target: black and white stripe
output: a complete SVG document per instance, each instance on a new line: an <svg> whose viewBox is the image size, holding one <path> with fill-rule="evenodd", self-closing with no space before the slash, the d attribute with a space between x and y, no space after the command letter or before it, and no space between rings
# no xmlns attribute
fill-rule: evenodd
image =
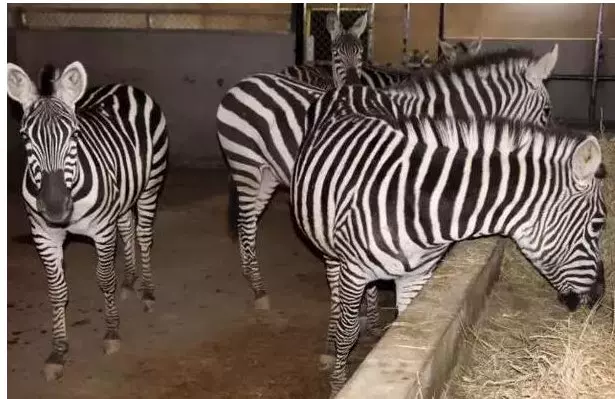
<svg viewBox="0 0 615 399"><path fill-rule="evenodd" d="M257 222L278 185L288 187L298 148L303 139L303 124L308 107L322 96L325 91L278 74L257 74L244 79L228 91L219 105L217 114L218 136L224 156L228 162L231 178L229 217L231 231L238 234L242 270L255 295L255 307L269 309L269 301L256 256L256 240ZM523 51L508 51L482 55L474 60L451 67L426 71L414 81L410 81L396 88L380 91L383 95L366 102L359 100L353 107L373 108L378 107L385 112L394 112L398 115L436 114L505 116L538 123L547 119L550 108L549 96L541 79L548 77L557 56L557 47L553 51L539 58ZM336 112L336 107L347 107L343 100L330 102L331 106L321 112ZM350 86L352 90L374 90L364 86ZM345 91L334 90L331 95L336 96ZM372 103L379 100L386 99L387 104ZM368 315L368 319L375 320L375 315ZM369 298L375 298L375 293L370 293ZM517 115L518 110L524 111Z"/></svg>
<svg viewBox="0 0 615 399"><path fill-rule="evenodd" d="M393 109L359 108L356 104L386 104L389 100L373 89L345 87L325 95L308 110L304 140L297 155L291 186L292 212L300 230L322 252L328 265L327 274L332 291L332 315L334 326L329 325L328 352L336 355L331 380L332 389L335 394L346 380L346 359L358 335L358 309L366 285L378 279L394 279L396 284L398 310L403 311L429 278L451 243L494 234L511 237L534 265L553 285L572 310L582 303L592 305L603 295L604 281L599 239L605 219L602 183L603 169L598 141L592 136L567 134L503 119L468 119L408 117ZM333 101L347 101L347 106L328 113Z"/></svg>
<svg viewBox="0 0 615 399"><path fill-rule="evenodd" d="M44 265L52 308L52 351L46 362L45 374L48 379L58 378L62 374L68 348L65 313L68 300L68 289L63 267L63 245L67 232L88 236L93 239L98 257L96 272L97 281L105 300L105 352L110 353L119 349L119 316L115 298L116 278L114 267L115 247L118 233L124 243L125 265L123 288L131 292L136 279L135 241L140 245L142 298L148 311L155 301L150 262L150 252L153 240L153 229L158 197L166 175L168 140L165 117L159 106L143 91L128 85L107 85L87 90L87 75L81 63L75 62L66 67L61 74L54 73L55 68L48 66L43 73L43 80L39 91L22 68L8 63L8 93L11 98L21 103L25 112L20 127L27 154L27 163L22 189L35 245Z"/></svg>

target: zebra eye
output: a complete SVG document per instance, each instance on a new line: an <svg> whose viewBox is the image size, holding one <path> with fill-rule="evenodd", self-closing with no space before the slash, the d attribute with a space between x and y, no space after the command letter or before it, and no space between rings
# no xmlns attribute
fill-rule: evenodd
<svg viewBox="0 0 615 399"><path fill-rule="evenodd" d="M592 222L591 225L592 230L595 232L599 232L603 229L604 225L604 222Z"/></svg>

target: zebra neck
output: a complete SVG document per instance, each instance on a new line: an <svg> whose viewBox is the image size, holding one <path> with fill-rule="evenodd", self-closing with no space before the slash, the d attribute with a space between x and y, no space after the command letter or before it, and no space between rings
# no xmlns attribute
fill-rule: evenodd
<svg viewBox="0 0 615 399"><path fill-rule="evenodd" d="M561 191L562 179L556 166L534 163L529 159L523 157L495 155L469 158L465 155L437 154L427 157L429 165L422 174L420 165L413 166L411 161L408 169L420 172L415 174L408 174L415 188L419 186L420 198L415 198L415 209L425 221L429 220L433 234L433 242L451 242L494 235L508 236L514 239L520 234L539 234L533 228L541 213L551 211L554 207L555 192Z"/></svg>

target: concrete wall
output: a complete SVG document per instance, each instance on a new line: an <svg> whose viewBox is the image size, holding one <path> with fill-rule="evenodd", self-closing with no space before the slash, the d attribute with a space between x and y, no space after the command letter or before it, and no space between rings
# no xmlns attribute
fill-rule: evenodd
<svg viewBox="0 0 615 399"><path fill-rule="evenodd" d="M34 78L46 61L62 67L75 60L81 61L87 69L90 85L122 81L133 84L145 90L159 102L167 117L171 137L170 162L175 166L201 167L222 162L216 136L215 116L220 99L232 85L245 76L258 72L278 71L294 62L294 34L230 32L196 31L135 31L81 30L18 30L10 32L9 39L13 36L14 60ZM10 143L9 148L15 148L19 142L14 125L9 124L9 135L18 139Z"/></svg>

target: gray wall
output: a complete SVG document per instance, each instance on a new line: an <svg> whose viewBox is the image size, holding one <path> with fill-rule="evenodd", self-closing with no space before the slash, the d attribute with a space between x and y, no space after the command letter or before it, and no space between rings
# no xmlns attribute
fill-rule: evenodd
<svg viewBox="0 0 615 399"><path fill-rule="evenodd" d="M13 51L13 60L34 78L46 61L62 67L75 60L81 61L86 68L90 85L118 82L131 83L147 91L162 107L167 117L171 137L170 161L173 166L203 167L222 164L216 136L215 116L219 102L226 91L240 79L254 73L279 71L286 66L294 63L294 34L230 32L174 31L137 31L81 30L9 30L9 54ZM9 134L12 138L8 149L19 147L19 143L14 124L9 123Z"/></svg>
<svg viewBox="0 0 615 399"><path fill-rule="evenodd" d="M519 47L532 49L537 55L551 51L555 43L558 43L558 59L553 74L584 75L592 75L593 68L594 40L490 40L484 39L482 49L486 51L511 47ZM591 88L591 81L576 81L550 80L547 85L553 104L554 117L573 122L587 121ZM598 82L596 116L599 117L599 110L602 105L605 120L615 121L615 81ZM615 40L604 40L604 52L605 58L599 70L599 75L615 75ZM455 38L446 38L451 41Z"/></svg>

